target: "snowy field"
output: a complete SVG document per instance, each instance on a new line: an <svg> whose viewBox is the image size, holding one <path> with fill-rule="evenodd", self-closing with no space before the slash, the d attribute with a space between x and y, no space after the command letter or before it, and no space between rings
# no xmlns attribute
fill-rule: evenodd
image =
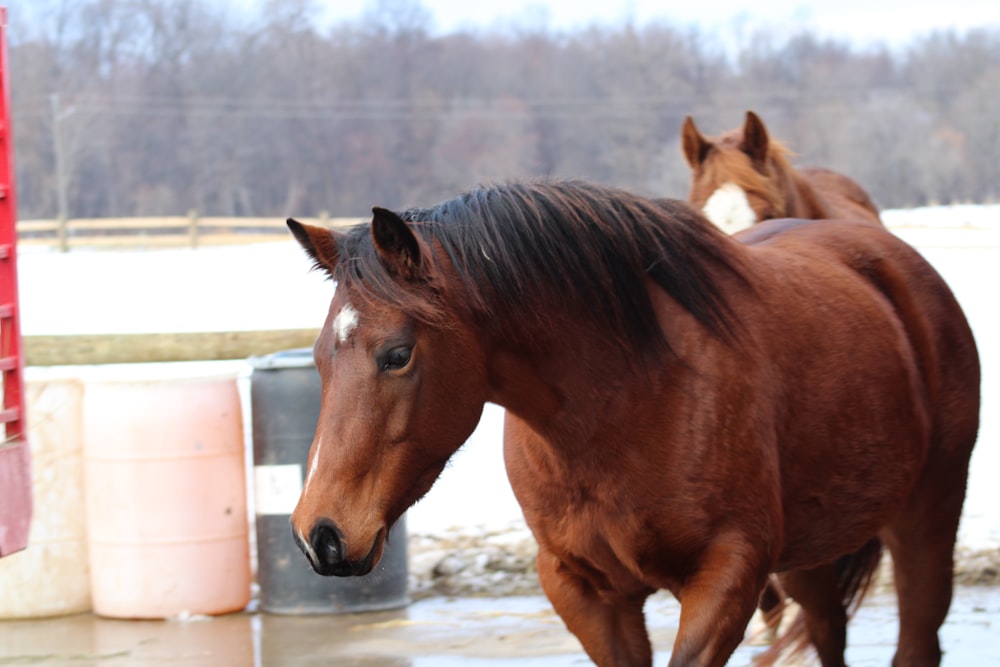
<svg viewBox="0 0 1000 667"><path fill-rule="evenodd" d="M319 274L309 272L309 261L292 241L265 245L139 252L73 252L68 255L25 248L19 256L22 326L24 335L228 331L320 327L334 288ZM923 252L950 284L964 308L977 338L984 367L982 429L973 462L960 543L975 549L1000 548L1000 486L994 481L1000 468L1000 309L994 292L1000 283L1000 205L942 207L884 212L884 220L900 236ZM410 511L407 528L414 533L432 533L453 527L501 528L520 521L521 515L505 477L501 453L502 409L489 405L478 428L426 498Z"/></svg>

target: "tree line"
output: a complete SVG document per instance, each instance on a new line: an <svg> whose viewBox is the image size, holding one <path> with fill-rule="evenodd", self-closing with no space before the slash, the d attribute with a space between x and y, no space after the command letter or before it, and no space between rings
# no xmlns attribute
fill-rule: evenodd
<svg viewBox="0 0 1000 667"><path fill-rule="evenodd" d="M689 175L678 144L683 116L691 114L705 133L715 134L740 124L746 109L756 110L772 132L795 152L795 163L832 167L857 179L884 209L938 203L997 201L1000 191L1000 28L928 33L900 46L858 46L806 32L786 36L760 31L733 45L697 29L666 24L599 26L561 32L539 23L436 34L420 0L372 0L363 20L323 26L311 0L272 0L256 15L206 0L32 0L32 10L12 8L9 21L12 105L20 218L182 215L191 210L215 216L365 216L373 204L394 208L429 205L481 183L540 176L585 178L656 196L686 197Z"/></svg>

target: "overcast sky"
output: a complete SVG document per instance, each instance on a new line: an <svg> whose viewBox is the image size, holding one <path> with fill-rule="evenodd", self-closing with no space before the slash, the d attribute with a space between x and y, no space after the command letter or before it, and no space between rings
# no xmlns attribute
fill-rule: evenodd
<svg viewBox="0 0 1000 667"><path fill-rule="evenodd" d="M432 14L435 31L446 32L458 28L503 25L524 25L529 21L540 22L552 29L575 29L595 23L618 25L630 19L638 24L660 20L676 25L692 25L717 32L722 38L742 30L765 26L781 31L808 28L821 34L845 38L857 45L878 41L896 44L907 41L909 37L940 28L966 29L983 26L1000 27L1000 3L996 0L955 0L932 2L924 0L770 0L755 3L744 0L670 0L627 0L620 2L605 0L422 0L422 5ZM327 20L349 20L359 18L370 4L364 0L316 0L325 10Z"/></svg>

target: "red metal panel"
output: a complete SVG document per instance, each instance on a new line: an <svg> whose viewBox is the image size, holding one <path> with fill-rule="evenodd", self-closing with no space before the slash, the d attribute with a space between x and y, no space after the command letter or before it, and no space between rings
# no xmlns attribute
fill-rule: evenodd
<svg viewBox="0 0 1000 667"><path fill-rule="evenodd" d="M16 236L16 204L13 161L13 138L11 133L7 55L7 10L0 6L0 384L3 390L0 405L0 557L26 547L32 509L30 467L24 411L23 374L24 357L21 342L18 302Z"/></svg>

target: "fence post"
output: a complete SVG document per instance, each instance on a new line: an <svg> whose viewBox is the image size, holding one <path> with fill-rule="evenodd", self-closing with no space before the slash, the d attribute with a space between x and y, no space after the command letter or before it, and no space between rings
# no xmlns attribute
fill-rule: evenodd
<svg viewBox="0 0 1000 667"><path fill-rule="evenodd" d="M60 215L58 220L57 227L58 244L60 252L64 253L69 251L68 226L68 218L64 215Z"/></svg>
<svg viewBox="0 0 1000 667"><path fill-rule="evenodd" d="M188 211L189 225L189 237L190 247L195 250L198 246L198 215L196 210L192 209Z"/></svg>

